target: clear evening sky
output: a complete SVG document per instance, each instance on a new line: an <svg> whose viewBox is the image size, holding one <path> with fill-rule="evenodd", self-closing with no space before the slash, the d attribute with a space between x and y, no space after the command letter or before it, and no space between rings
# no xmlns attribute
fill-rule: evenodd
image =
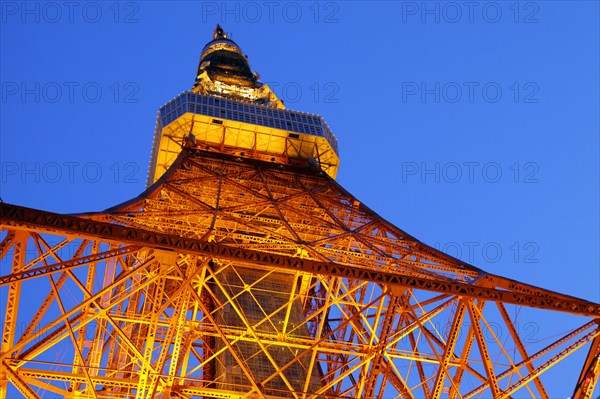
<svg viewBox="0 0 600 399"><path fill-rule="evenodd" d="M339 141L341 164L338 181L368 206L420 240L491 272L600 303L599 236L599 6L597 2L277 2L20 2L4 1L1 5L0 68L1 76L0 195L4 202L63 213L103 210L144 191L157 108L193 85L199 54L219 22L249 57L251 65L285 102L288 108L323 115ZM546 344L571 325L572 319L557 313L543 316L522 308L519 320L533 338ZM556 375L550 385L566 399L580 370L574 367L571 375Z"/></svg>

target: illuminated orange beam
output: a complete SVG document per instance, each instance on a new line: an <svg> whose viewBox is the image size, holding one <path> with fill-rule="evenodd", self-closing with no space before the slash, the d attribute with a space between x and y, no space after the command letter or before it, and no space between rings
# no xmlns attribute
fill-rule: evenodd
<svg viewBox="0 0 600 399"><path fill-rule="evenodd" d="M517 292L502 290L446 280L437 280L363 268L354 267L244 249L167 234L138 229L134 230L122 226L71 216L58 214L7 204L0 204L0 222L6 225L39 231L77 234L83 237L93 237L117 243L126 243L160 249L167 249L183 253L232 260L245 264L278 267L290 270L300 270L316 274L329 275L417 289L521 305L594 317L600 317L600 305L580 299L542 290L548 295L544 297ZM504 279L491 275L498 280Z"/></svg>

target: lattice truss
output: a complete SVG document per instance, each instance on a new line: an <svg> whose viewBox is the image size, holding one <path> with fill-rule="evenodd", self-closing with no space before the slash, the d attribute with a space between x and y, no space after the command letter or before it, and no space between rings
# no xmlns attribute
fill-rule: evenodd
<svg viewBox="0 0 600 399"><path fill-rule="evenodd" d="M0 218L3 229L0 238L2 312L1 397L132 398L402 398L553 398L544 387L545 373L581 347L588 352L578 381L568 382L577 398L590 398L598 379L600 344L600 305L494 276L430 248L378 216L322 172L185 149L170 170L140 197L101 213L69 216L2 204ZM513 316L521 307L551 318L558 311L572 313L580 326L567 331L532 346Z"/></svg>

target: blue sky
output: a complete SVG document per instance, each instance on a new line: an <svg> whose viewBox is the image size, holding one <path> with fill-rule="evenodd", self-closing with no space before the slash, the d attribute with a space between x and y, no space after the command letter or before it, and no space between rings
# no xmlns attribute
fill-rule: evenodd
<svg viewBox="0 0 600 399"><path fill-rule="evenodd" d="M144 190L157 108L193 85L199 54L219 22L248 55L251 65L290 108L323 115L339 141L341 164L338 181L376 212L423 241L488 271L600 303L599 236L599 11L598 2L472 2L470 7L463 2L174 2L137 2L25 3L1 2L0 70L1 76L0 195L5 202L62 213L102 210L139 194ZM563 323L563 315L549 321L536 320L542 339L547 326Z"/></svg>

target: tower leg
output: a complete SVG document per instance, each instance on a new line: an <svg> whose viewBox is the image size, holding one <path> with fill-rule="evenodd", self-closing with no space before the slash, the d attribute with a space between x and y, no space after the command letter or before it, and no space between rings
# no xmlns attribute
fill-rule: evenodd
<svg viewBox="0 0 600 399"><path fill-rule="evenodd" d="M572 396L573 399L588 399L592 398L593 392L597 384L600 377L600 336L597 336L592 342L590 349L575 388L575 390ZM598 322L600 325L600 320Z"/></svg>

